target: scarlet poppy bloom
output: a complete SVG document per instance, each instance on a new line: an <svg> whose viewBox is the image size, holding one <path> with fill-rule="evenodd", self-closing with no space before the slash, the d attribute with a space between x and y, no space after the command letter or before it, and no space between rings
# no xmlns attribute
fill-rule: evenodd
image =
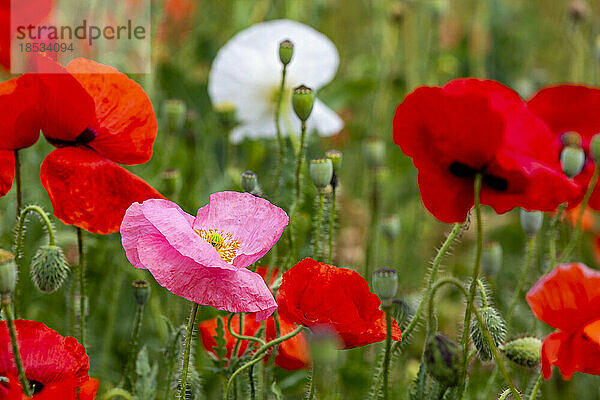
<svg viewBox="0 0 600 400"><path fill-rule="evenodd" d="M346 350L385 340L386 336L386 328L385 315L379 308L381 303L377 295L371 293L365 279L355 271L318 262L310 258L306 258L284 273L277 297L279 312L282 318L310 328L324 326L333 329L340 337ZM401 341L401 333L397 323L393 321L393 340Z"/></svg>
<svg viewBox="0 0 600 400"><path fill-rule="evenodd" d="M14 153L11 151L6 151L0 150L0 197L6 195L12 186L14 178L15 170L15 162Z"/></svg>
<svg viewBox="0 0 600 400"><path fill-rule="evenodd" d="M559 85L542 89L528 101L529 109L547 124L553 133L555 142L562 148L564 145L562 141L563 134L567 132L577 132L581 138L581 145L586 154L586 162L581 173L573 179L586 189L593 173L593 162L589 155L589 146L591 138L600 131L600 89L577 85ZM588 206L600 211L600 190L597 186L589 201Z"/></svg>
<svg viewBox="0 0 600 400"><path fill-rule="evenodd" d="M482 173L481 203L493 207L496 212L504 213L517 206L529 210L552 211L561 203L572 200L580 194L581 188L566 177L561 170L559 160L559 148L545 124L533 115L516 92L494 81L471 79L456 79L441 87L421 87L409 94L397 108L393 123L394 140L412 160L418 171L418 182L423 204L439 220L450 223L463 222L474 203L473 185L476 174Z"/></svg>
<svg viewBox="0 0 600 400"><path fill-rule="evenodd" d="M85 350L74 338L62 336L42 323L25 320L15 320L20 353L26 376L34 392L33 399L38 400L60 399L65 400L75 400L79 390L79 400L94 400L98 387L98 381L88 377L89 363ZM11 400L21 400L26 398L23 394L13 356L10 338L5 321L0 321L0 376L7 377L8 381L0 381L0 398Z"/></svg>
<svg viewBox="0 0 600 400"><path fill-rule="evenodd" d="M35 75L40 81L48 95L44 105L45 117L42 123L43 134L49 142L58 148L47 156L41 166L41 182L48 194L53 205L54 215L66 224L74 225L93 233L107 234L117 232L126 210L133 202L164 197L141 179L116 163L131 165L148 162L152 155L152 149L157 132L157 122L151 102L141 87L135 82L114 68L81 58L72 61L64 68L41 56L38 61L43 64L43 71L55 71L55 74L45 73Z"/></svg>
<svg viewBox="0 0 600 400"><path fill-rule="evenodd" d="M600 272L591 269L582 264L574 263L558 266L550 273L540 279L530 290L527 295L527 300L535 316L558 330L547 336L543 342L541 358L544 377L548 380L552 373L551 366L557 365L565 379L569 379L575 371L596 375L600 375Z"/></svg>
<svg viewBox="0 0 600 400"><path fill-rule="evenodd" d="M220 192L211 195L209 204L199 209L195 217L186 213L174 203L167 200L147 200L143 204L135 203L127 210L121 226L122 243L129 261L137 268L148 269L159 283L173 293L194 302L233 312L255 312L257 319L264 320L273 313L277 306L271 292L260 275L246 268L264 256L279 239L288 222L288 216L283 210L264 199L256 197L248 193Z"/></svg>

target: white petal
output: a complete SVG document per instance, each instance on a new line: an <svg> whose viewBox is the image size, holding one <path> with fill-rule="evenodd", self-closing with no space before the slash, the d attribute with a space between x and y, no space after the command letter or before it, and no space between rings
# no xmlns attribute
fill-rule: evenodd
<svg viewBox="0 0 600 400"><path fill-rule="evenodd" d="M340 132L344 126L343 120L332 110L322 102L318 98L315 102L313 110L310 117L307 122L307 129L312 130L316 130L320 136L331 136Z"/></svg>
<svg viewBox="0 0 600 400"><path fill-rule="evenodd" d="M245 138L253 139L266 138L276 138L276 130L274 118L269 117L242 124L231 131L230 141L233 143L240 143ZM282 134L285 134L285 130L283 130Z"/></svg>

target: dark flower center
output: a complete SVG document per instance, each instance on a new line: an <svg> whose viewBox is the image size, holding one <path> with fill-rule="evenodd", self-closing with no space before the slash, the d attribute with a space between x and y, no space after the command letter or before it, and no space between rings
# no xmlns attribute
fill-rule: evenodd
<svg viewBox="0 0 600 400"><path fill-rule="evenodd" d="M41 392L45 385L40 382L35 380L28 380L33 392L33 394L37 394L37 393Z"/></svg>
<svg viewBox="0 0 600 400"><path fill-rule="evenodd" d="M505 179L485 172L486 166L480 169L476 169L462 163L458 162L453 162L449 167L449 171L452 175L463 178L474 178L478 173L482 173L482 180L483 184L495 190L500 191L506 191L508 188L508 181Z"/></svg>
<svg viewBox="0 0 600 400"><path fill-rule="evenodd" d="M46 138L50 143L57 147L70 147L70 146L74 147L84 145L86 145L95 139L98 133L93 129L88 127L73 141L68 141L59 139L51 138Z"/></svg>

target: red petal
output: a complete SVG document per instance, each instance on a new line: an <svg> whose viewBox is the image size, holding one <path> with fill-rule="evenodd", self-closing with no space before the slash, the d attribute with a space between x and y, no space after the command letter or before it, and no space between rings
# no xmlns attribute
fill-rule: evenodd
<svg viewBox="0 0 600 400"><path fill-rule="evenodd" d="M35 321L15 320L20 351L27 379L36 380L45 385L59 384L71 380L79 383L88 379L88 371L89 367L88 358L83 347L74 338L63 337L45 325ZM0 321L0 376L16 375L17 371L15 366L6 322Z"/></svg>
<svg viewBox="0 0 600 400"><path fill-rule="evenodd" d="M15 172L15 160L13 151L4 151L0 150L0 197L6 195L11 188L13 183Z"/></svg>
<svg viewBox="0 0 600 400"><path fill-rule="evenodd" d="M214 348L216 347L216 342L214 337L216 334L217 318L216 318L198 323L198 330L205 350L216 355ZM261 323L257 322L254 314L244 314L243 327L244 336L254 336L260 327ZM223 318L223 324L225 333L224 337L226 341L226 347L227 351L226 358L229 360L233 351L237 339L230 334L227 325L227 318ZM235 333L239 333L239 315L237 314L232 318L231 325L232 329ZM242 341L239 347L237 356L240 357L245 353L249 343L248 341Z"/></svg>
<svg viewBox="0 0 600 400"><path fill-rule="evenodd" d="M278 346L276 355L274 360L276 365L287 370L295 370L307 368L311 364L309 348L303 333L302 332L283 342ZM288 334L296 329L296 325L283 319L278 316L281 336ZM267 321L267 340L270 341L276 338L275 320L271 316Z"/></svg>
<svg viewBox="0 0 600 400"><path fill-rule="evenodd" d="M11 41L10 36L11 36L10 31L11 26L10 19L10 0L2 0L0 3L0 63L6 70L10 70L10 43Z"/></svg>
<svg viewBox="0 0 600 400"><path fill-rule="evenodd" d="M78 58L68 64L67 69L79 82L93 98L95 102L95 119L89 126L97 132L96 138L90 145L106 157L116 162L124 164L139 164L149 161L152 155L152 149L157 132L157 122L153 107L148 97L140 85L115 69L83 58Z"/></svg>
<svg viewBox="0 0 600 400"><path fill-rule="evenodd" d="M385 330L385 315L380 309L380 300L376 295L370 292L366 280L356 272L351 270L317 262L313 259L307 258L297 264L285 273L277 296L281 318L309 327L324 325L329 326L337 332L344 343L344 348L353 348L384 340L386 335ZM393 340L401 340L400 330L394 320L393 333Z"/></svg>
<svg viewBox="0 0 600 400"><path fill-rule="evenodd" d="M74 225L93 233L107 234L119 231L120 225L127 209L134 202L141 202L153 198L164 198L157 191L140 178L113 162L86 147L69 147L55 150L46 157L41 166L41 181L47 192L53 205L54 215L66 224Z"/></svg>
<svg viewBox="0 0 600 400"><path fill-rule="evenodd" d="M42 96L38 80L29 74L0 83L0 108L2 111L2 116L0 119L0 149L9 150L15 150L25 148L32 145L37 141L42 121L42 111L39 103Z"/></svg>
<svg viewBox="0 0 600 400"><path fill-rule="evenodd" d="M574 372L581 372L596 375L600 375L600 346L586 337L580 332L569 334L562 332L554 332L545 338L542 348L542 370L545 378L547 379L552 375L551 366L558 366L564 379L570 379Z"/></svg>
<svg viewBox="0 0 600 400"><path fill-rule="evenodd" d="M550 273L541 278L530 290L527 295L527 300L536 317L553 327L568 332L580 331L585 325L600 318L600 272L591 269L582 264L573 263L558 266Z"/></svg>

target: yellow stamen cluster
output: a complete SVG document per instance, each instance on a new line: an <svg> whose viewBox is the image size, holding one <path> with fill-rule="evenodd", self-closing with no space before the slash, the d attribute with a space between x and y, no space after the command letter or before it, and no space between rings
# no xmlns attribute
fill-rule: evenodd
<svg viewBox="0 0 600 400"><path fill-rule="evenodd" d="M204 230L206 229L199 229L194 231L203 239L213 246L224 261L231 264L237 254L237 251L241 244L240 240L236 238L230 233L222 230L212 229Z"/></svg>

